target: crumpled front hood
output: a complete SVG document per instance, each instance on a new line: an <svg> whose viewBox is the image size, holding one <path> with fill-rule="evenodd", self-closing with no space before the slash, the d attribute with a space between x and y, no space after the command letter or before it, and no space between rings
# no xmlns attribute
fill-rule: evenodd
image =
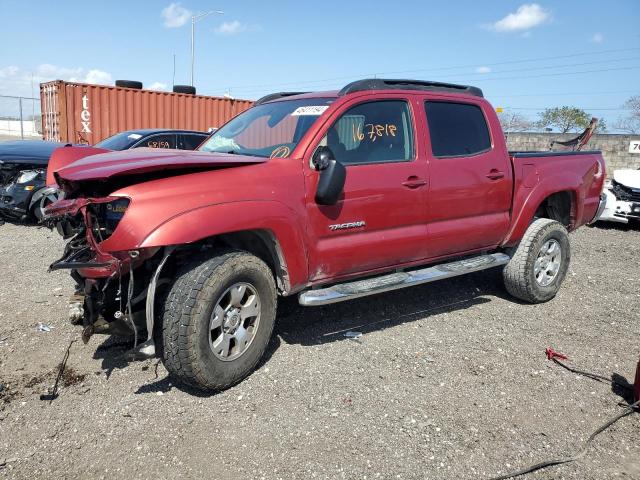
<svg viewBox="0 0 640 480"><path fill-rule="evenodd" d="M640 189L640 170L624 169L620 170L614 170L613 177L615 181L629 188L636 189Z"/></svg>
<svg viewBox="0 0 640 480"><path fill-rule="evenodd" d="M267 162L268 158L257 157L232 154L145 148L139 148L133 150L119 151L89 156L76 161L69 165L57 171L55 175L60 184L60 179L70 182L75 182L93 180L107 180L114 177L141 174L166 170L169 176L171 170L179 170L229 167Z"/></svg>

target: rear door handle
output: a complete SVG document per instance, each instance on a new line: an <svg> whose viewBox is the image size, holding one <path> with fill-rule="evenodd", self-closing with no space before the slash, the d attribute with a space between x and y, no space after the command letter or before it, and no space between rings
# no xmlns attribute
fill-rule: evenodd
<svg viewBox="0 0 640 480"><path fill-rule="evenodd" d="M495 180L499 179L504 178L505 175L504 172L498 171L497 169L493 169L485 176L488 178L492 180Z"/></svg>
<svg viewBox="0 0 640 480"><path fill-rule="evenodd" d="M420 178L416 176L410 176L406 181L402 182L402 185L408 188L413 189L421 187L427 184L427 180Z"/></svg>

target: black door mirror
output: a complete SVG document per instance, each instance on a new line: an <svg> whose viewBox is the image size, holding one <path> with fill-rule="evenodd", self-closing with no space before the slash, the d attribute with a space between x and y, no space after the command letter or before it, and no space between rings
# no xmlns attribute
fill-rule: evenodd
<svg viewBox="0 0 640 480"><path fill-rule="evenodd" d="M333 152L327 146L319 146L312 159L313 166L319 171L319 177L315 199L317 204L324 205L335 205L343 191L346 178L346 170L344 166L334 158Z"/></svg>

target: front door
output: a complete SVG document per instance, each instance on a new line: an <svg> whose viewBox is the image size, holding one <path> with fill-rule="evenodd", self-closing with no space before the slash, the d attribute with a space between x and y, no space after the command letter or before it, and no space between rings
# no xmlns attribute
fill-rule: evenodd
<svg viewBox="0 0 640 480"><path fill-rule="evenodd" d="M345 165L347 172L343 196L336 205L326 206L316 204L314 199L319 173L310 167L308 157L305 161L306 206L309 218L309 262L310 280L316 281L393 266L427 257L426 223L427 162L416 153L415 128L410 103L404 98L392 97L387 100L380 100L358 103L352 102L340 112L319 144L330 148L337 160Z"/></svg>

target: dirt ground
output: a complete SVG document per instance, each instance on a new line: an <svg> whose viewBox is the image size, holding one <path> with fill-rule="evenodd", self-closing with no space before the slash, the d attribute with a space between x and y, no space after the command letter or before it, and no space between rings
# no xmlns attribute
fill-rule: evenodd
<svg viewBox="0 0 640 480"><path fill-rule="evenodd" d="M59 397L50 403L39 398L53 385L57 368L70 341L79 338L80 329L68 324L66 303L73 286L66 272L46 273L47 266L61 254L62 242L56 233L41 228L4 224L0 231L0 478L104 478L425 479L485 478L578 451L591 432L623 408L618 403L630 400L623 389L572 374L545 359L544 350L550 346L569 355L572 366L631 382L640 353L640 230L623 227L582 228L572 236L572 264L559 297L543 305L525 305L511 299L502 286L500 272L488 271L434 284L322 308L304 309L291 298L279 304L279 320L266 358L257 371L237 387L209 397L173 384L162 365L152 361L127 365L121 355L128 346L120 340L95 335L85 347L79 340L73 344ZM597 437L583 460L525 477L545 479L640 479L640 415L634 413ZM357 341L343 336L347 330L364 333ZM38 331L40 321L50 327L50 331Z"/></svg>

